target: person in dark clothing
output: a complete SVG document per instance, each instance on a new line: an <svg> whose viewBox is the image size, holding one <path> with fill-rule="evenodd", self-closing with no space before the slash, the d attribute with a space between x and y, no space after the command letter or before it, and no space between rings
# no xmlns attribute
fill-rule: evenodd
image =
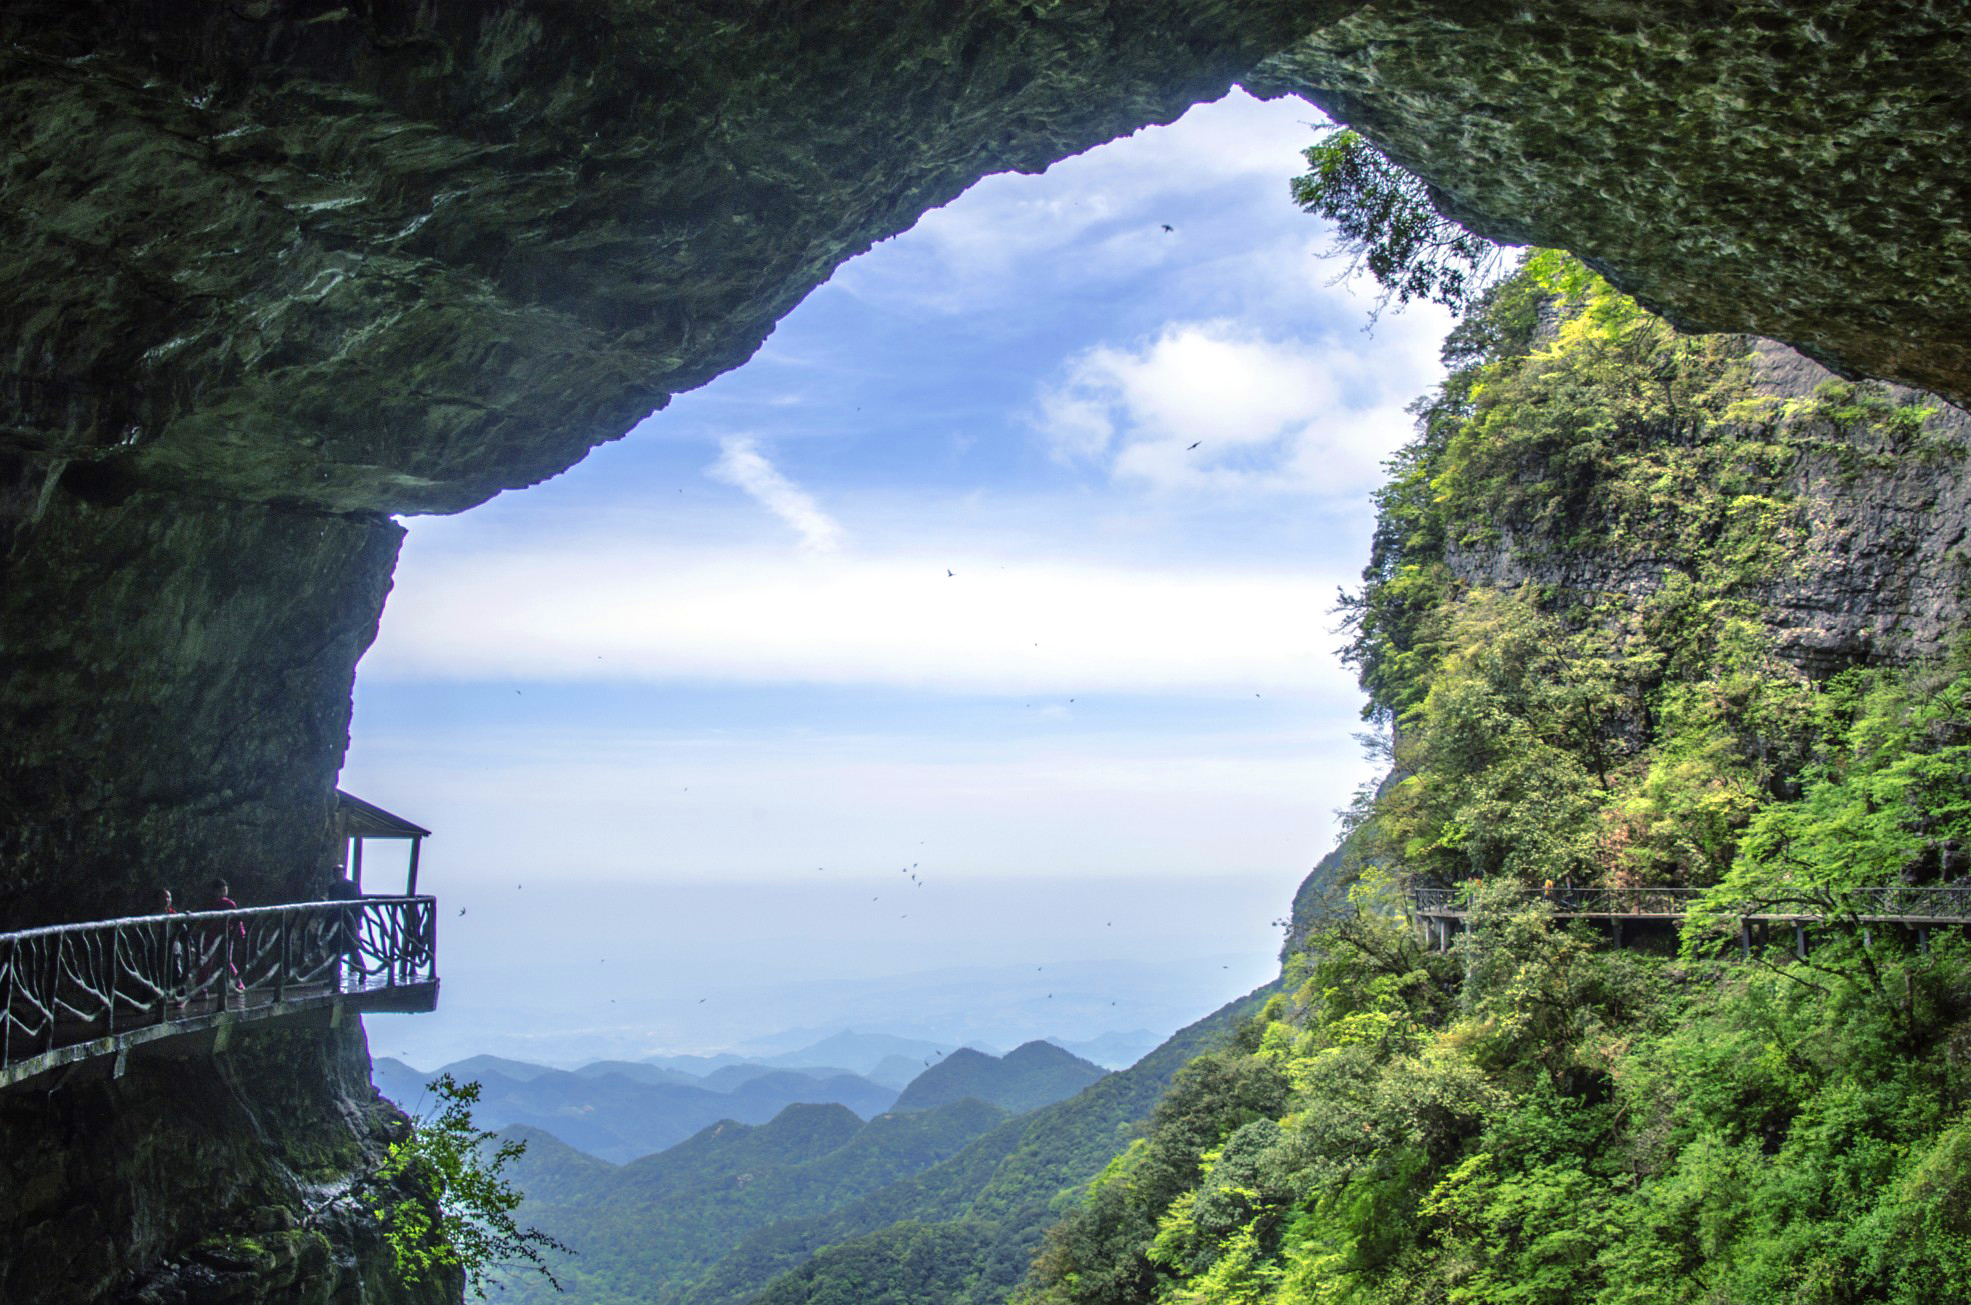
<svg viewBox="0 0 1971 1305"><path fill-rule="evenodd" d="M166 999L174 999L180 1008L187 1003L184 985L189 969L187 936L181 925L167 921L161 932L161 956ZM177 915L172 889L165 887L159 889L159 913L168 917Z"/></svg>

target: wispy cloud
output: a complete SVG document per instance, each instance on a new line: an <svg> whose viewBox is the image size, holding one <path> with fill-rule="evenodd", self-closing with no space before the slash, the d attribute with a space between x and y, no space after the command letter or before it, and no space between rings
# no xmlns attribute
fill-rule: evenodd
<svg viewBox="0 0 1971 1305"><path fill-rule="evenodd" d="M775 468L752 439L733 437L721 441L721 457L705 470L708 476L742 490L800 535L803 547L818 553L831 553L839 548L845 534L840 524L822 510L814 498Z"/></svg>

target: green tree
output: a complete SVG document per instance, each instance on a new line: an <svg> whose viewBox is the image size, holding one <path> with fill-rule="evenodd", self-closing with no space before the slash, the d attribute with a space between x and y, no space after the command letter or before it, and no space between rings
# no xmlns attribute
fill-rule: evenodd
<svg viewBox="0 0 1971 1305"><path fill-rule="evenodd" d="M442 1073L427 1086L437 1102L436 1112L416 1117L406 1138L391 1144L367 1191L372 1213L382 1224L399 1273L406 1283L419 1283L427 1273L459 1270L478 1298L485 1299L487 1283L503 1270L536 1271L560 1289L547 1259L549 1253L569 1254L568 1248L543 1232L519 1226L512 1215L524 1197L502 1173L526 1151L524 1141L504 1140L476 1126L470 1111L481 1095L478 1082L461 1083Z"/></svg>
<svg viewBox="0 0 1971 1305"><path fill-rule="evenodd" d="M1393 298L1400 306L1416 299L1439 303L1460 314L1480 297L1500 264L1500 247L1440 214L1424 181L1394 163L1354 130L1334 127L1304 153L1311 171L1291 181L1293 199L1302 209L1332 221L1338 229L1338 251L1350 256L1349 271L1365 266L1383 290L1378 312Z"/></svg>

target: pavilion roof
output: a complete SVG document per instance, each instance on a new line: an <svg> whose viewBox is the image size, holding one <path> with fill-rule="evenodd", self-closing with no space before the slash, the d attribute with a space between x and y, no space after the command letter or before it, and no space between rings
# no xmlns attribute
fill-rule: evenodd
<svg viewBox="0 0 1971 1305"><path fill-rule="evenodd" d="M431 835L431 831L338 788L335 793L346 837L371 839L420 839Z"/></svg>

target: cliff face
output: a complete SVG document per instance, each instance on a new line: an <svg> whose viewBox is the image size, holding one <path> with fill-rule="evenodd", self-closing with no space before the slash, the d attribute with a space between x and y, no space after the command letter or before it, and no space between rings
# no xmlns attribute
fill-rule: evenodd
<svg viewBox="0 0 1971 1305"><path fill-rule="evenodd" d="M1964 628L1971 591L1971 475L1971 415L1939 399L1905 387L1887 387L1887 404L1928 408L1923 451L1891 447L1881 436L1825 419L1809 421L1798 433L1810 448L1791 463L1776 489L1798 508L1789 556L1753 593L1777 654L1812 676L1824 677L1845 667L1939 656ZM1459 583L1505 590L1529 583L1555 591L1555 604L1619 594L1633 604L1658 590L1687 563L1678 556L1583 550L1545 532L1533 521L1503 521L1487 544L1448 546L1445 559ZM1753 342L1752 392L1780 400L1807 400L1835 376L1792 349L1766 340Z"/></svg>
<svg viewBox="0 0 1971 1305"><path fill-rule="evenodd" d="M404 1120L391 1105L371 1099L361 1029L354 1022L333 1031L242 1027L226 1054L175 1059L133 1059L124 1078L1 1094L0 1205L0 1297L10 1302L128 1301L130 1305L252 1305L274 1301L305 1305L430 1305L460 1298L462 1283L450 1273L410 1287L398 1281L378 1224L357 1202L338 1200L353 1173L373 1165Z"/></svg>
<svg viewBox="0 0 1971 1305"><path fill-rule="evenodd" d="M1047 0L941 4L258 0L203 7L144 0L22 0L0 21L0 705L0 923L8 927L132 910L161 882L186 887L221 871L251 903L312 896L323 875L329 790L346 739L352 667L374 632L398 536L388 513L458 510L556 473L682 391L744 361L783 314L837 265L993 170L1035 168L1210 98L1275 54L1257 85L1307 92L1434 181L1449 208L1489 233L1568 246L1682 321L1787 337L1832 364L1970 395L1962 42L1954 14L1917 3L1809 5L1770 0L1614 0L1594 5L1446 0ZM99 1235L131 1247L88 1282L18 1299L87 1299L112 1279L254 1217L242 1188L187 1185L171 1164L133 1172L123 1151L88 1151L27 1206L0 1200L4 1244L80 1256L53 1210L93 1208ZM363 1144L361 1047L333 1038L258 1065L255 1088ZM218 1078L184 1079L184 1100L127 1079L89 1091L125 1137L178 1138L188 1113L221 1108ZM61 1093L5 1102L9 1154L66 1133ZM126 1207L103 1197L124 1181L151 1193Z"/></svg>

